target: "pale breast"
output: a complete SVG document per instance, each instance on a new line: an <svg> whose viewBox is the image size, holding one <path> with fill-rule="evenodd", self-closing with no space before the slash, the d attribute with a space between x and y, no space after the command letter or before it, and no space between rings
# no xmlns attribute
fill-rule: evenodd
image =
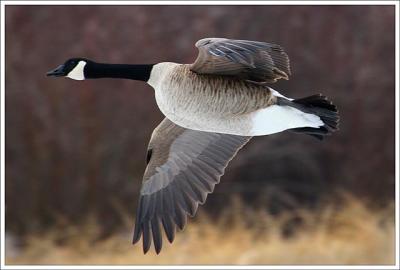
<svg viewBox="0 0 400 270"><path fill-rule="evenodd" d="M153 78L149 82L154 88L157 103L161 111L173 122L186 128L201 130L242 135L251 129L251 121L250 117L251 113L275 103L275 98L267 88L244 81L224 76L200 75L190 71L189 65L182 65L170 63L161 63L158 71L152 72L152 76L157 76L157 80Z"/></svg>

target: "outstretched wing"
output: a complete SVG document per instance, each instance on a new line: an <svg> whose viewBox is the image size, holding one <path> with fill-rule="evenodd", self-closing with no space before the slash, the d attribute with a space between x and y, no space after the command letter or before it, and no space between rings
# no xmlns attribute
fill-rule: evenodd
<svg viewBox="0 0 400 270"><path fill-rule="evenodd" d="M149 250L152 240L157 253L161 251L162 241L161 224L168 239L172 244L177 226L181 230L185 227L187 213L192 217L195 213L199 203L203 205L209 192L211 193L223 174L226 166L239 150L243 146L249 141L251 137L205 132L186 129L176 125L169 120L165 118L153 132L148 148L147 160L148 164L144 175L136 217L133 244L143 237L143 248L144 254Z"/></svg>
<svg viewBox="0 0 400 270"><path fill-rule="evenodd" d="M194 72L201 74L212 74L236 76L248 80L259 82L274 82L282 78L287 80L290 73L290 67L288 55L286 54L281 46L275 44L253 41L228 39L222 38L207 38L197 41L195 45L199 51L196 61L192 64L190 69Z"/></svg>

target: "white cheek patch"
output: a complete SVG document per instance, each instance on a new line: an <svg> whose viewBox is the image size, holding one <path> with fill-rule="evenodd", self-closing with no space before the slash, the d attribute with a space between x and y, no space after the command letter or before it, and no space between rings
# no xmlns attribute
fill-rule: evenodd
<svg viewBox="0 0 400 270"><path fill-rule="evenodd" d="M86 62L84 61L80 61L75 67L75 68L70 71L67 75L66 77L68 77L75 80L83 80L85 79L84 72L84 68L86 64Z"/></svg>

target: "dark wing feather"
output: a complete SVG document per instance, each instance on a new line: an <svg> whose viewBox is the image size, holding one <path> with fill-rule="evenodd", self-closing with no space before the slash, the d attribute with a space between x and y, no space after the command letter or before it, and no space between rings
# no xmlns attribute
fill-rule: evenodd
<svg viewBox="0 0 400 270"><path fill-rule="evenodd" d="M177 126L166 118L154 131L149 146L151 155L145 172L138 205L133 241L135 244L143 236L143 249L145 253L149 250L151 242L153 241L156 252L160 252L162 245L162 238L161 229L162 227L170 243L174 240L176 228L182 230L186 223L187 215L194 216L199 205L205 202L207 195L213 191L214 187L219 181L227 165L241 147L247 143L251 137L247 137L190 130Z"/></svg>
<svg viewBox="0 0 400 270"><path fill-rule="evenodd" d="M243 79L259 82L274 82L282 78L287 80L290 73L290 67L288 55L286 54L281 46L274 44L254 41L226 39L222 38L206 38L200 40L195 44L199 51L197 59L191 66L191 70L199 74L209 74L237 76Z"/></svg>

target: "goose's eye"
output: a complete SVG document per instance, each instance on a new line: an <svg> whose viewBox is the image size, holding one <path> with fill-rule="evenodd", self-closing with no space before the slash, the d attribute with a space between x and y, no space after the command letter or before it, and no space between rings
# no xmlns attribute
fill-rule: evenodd
<svg viewBox="0 0 400 270"><path fill-rule="evenodd" d="M148 164L150 162L152 155L153 150L150 148L149 150L148 148L146 159L146 164Z"/></svg>

